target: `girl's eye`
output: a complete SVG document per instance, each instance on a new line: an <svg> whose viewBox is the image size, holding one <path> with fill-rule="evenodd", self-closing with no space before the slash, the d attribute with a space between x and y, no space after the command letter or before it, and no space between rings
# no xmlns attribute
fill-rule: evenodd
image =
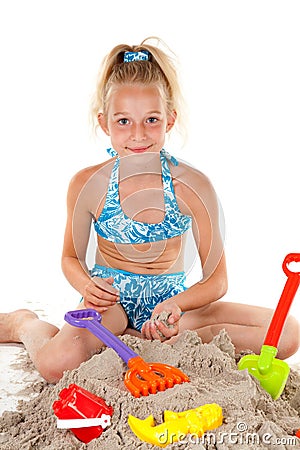
<svg viewBox="0 0 300 450"><path fill-rule="evenodd" d="M151 117L147 119L147 122L150 123L155 123L159 120L158 119L154 117Z"/></svg>
<svg viewBox="0 0 300 450"><path fill-rule="evenodd" d="M122 125L127 125L129 122L129 120L125 118L121 119L117 122Z"/></svg>

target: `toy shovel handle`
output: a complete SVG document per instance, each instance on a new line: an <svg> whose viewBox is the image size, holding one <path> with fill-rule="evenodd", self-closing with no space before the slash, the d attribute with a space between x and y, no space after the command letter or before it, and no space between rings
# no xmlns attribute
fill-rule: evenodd
<svg viewBox="0 0 300 450"><path fill-rule="evenodd" d="M96 310L90 309L84 309L80 310L71 311L67 312L64 317L65 321L74 326L87 329L95 335L99 339L108 347L112 348L122 359L127 365L129 359L138 356L135 352L130 349L130 348L111 332L105 327L101 323L102 316Z"/></svg>
<svg viewBox="0 0 300 450"><path fill-rule="evenodd" d="M300 262L300 254L296 253L289 253L285 258L282 266L284 272L288 277L279 301L277 307L275 311L265 339L264 344L270 346L277 347L285 321L287 317L289 310L298 288L300 283L300 272L294 272L289 269L288 266L291 262Z"/></svg>

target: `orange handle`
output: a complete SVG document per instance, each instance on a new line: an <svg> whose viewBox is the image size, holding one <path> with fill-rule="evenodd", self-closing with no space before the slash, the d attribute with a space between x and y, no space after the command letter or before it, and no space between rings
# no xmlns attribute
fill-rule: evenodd
<svg viewBox="0 0 300 450"><path fill-rule="evenodd" d="M300 283L300 272L294 272L289 269L288 266L291 262L300 262L300 254L296 253L291 253L286 256L284 260L282 265L284 273L286 274L288 278L285 285L276 309L275 311L265 339L264 344L270 346L277 347L287 315Z"/></svg>

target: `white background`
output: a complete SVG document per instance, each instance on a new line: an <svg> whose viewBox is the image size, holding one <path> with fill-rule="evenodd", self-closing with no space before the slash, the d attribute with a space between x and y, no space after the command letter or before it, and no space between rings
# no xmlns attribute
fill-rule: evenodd
<svg viewBox="0 0 300 450"><path fill-rule="evenodd" d="M46 311L64 310L78 302L79 296L68 284L61 272L60 261L66 215L65 201L68 184L73 174L80 169L104 160L107 140L93 140L88 123L89 103L99 65L104 55L119 43L136 44L151 35L160 36L177 55L181 65L182 86L189 110L189 140L184 149L174 145L169 151L191 163L209 176L215 187L224 211L226 224L226 247L229 281L228 300L264 305L275 307L286 279L280 266L287 252L300 252L299 172L300 74L300 1L253 0L180 2L172 0L128 1L75 0L71 1L11 0L0 4L0 75L1 243L1 309L6 310L32 302L39 302ZM300 310L300 293L292 307L296 315Z"/></svg>

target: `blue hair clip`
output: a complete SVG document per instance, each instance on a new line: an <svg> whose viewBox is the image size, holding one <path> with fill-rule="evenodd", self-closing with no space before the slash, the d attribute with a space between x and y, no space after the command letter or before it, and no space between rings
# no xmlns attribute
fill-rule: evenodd
<svg viewBox="0 0 300 450"><path fill-rule="evenodd" d="M149 60L149 52L146 50L141 50L143 51L133 52L124 52L124 62L142 61L146 61Z"/></svg>

